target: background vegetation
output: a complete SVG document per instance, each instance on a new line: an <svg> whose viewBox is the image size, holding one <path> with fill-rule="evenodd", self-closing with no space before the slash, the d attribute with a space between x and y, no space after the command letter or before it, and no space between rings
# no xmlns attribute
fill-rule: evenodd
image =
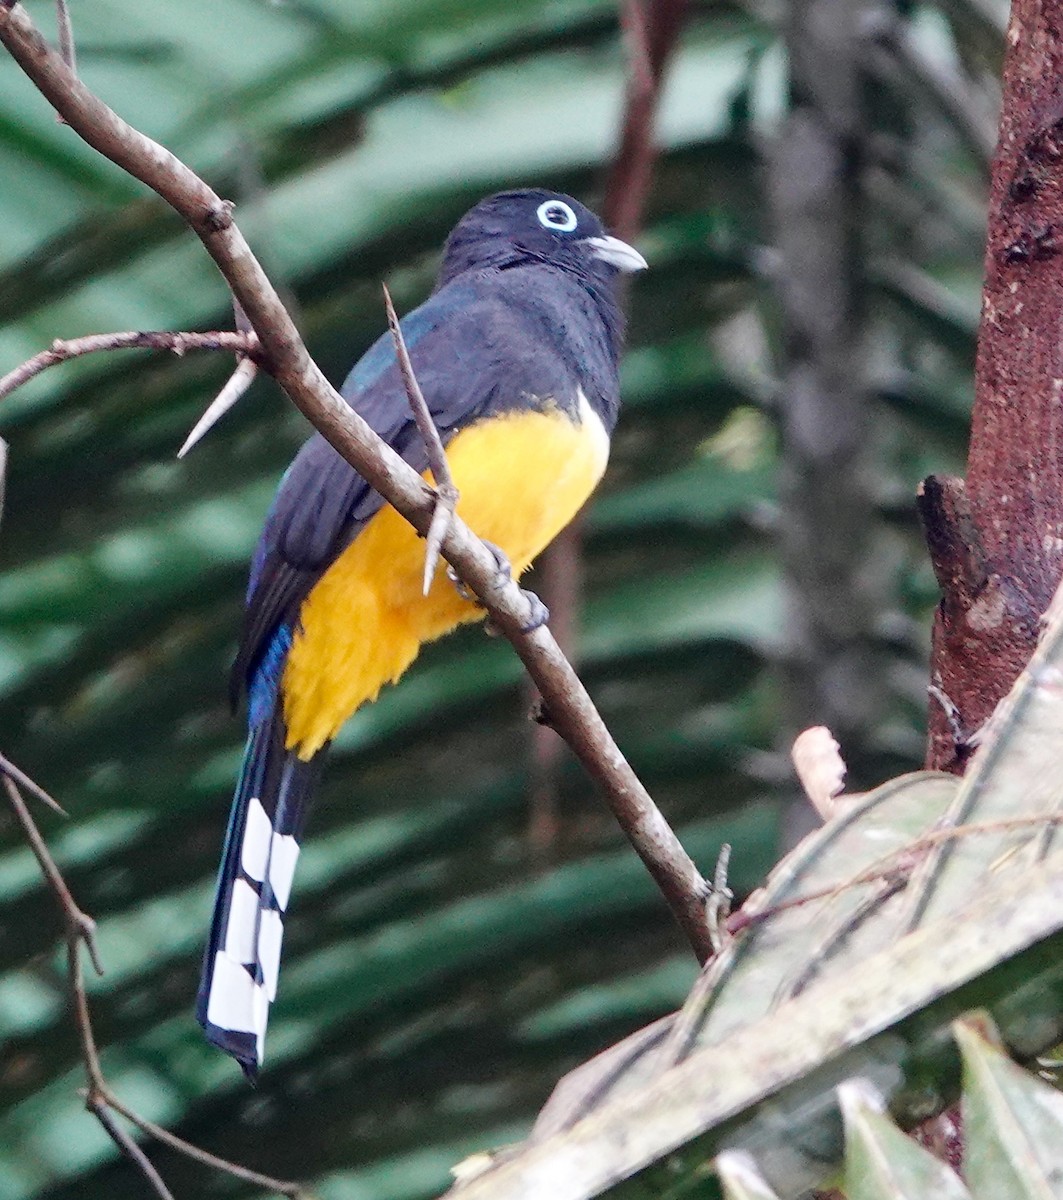
<svg viewBox="0 0 1063 1200"><path fill-rule="evenodd" d="M306 1178L323 1200L378 1200L435 1195L464 1154L521 1137L560 1073L682 1001L696 966L649 881L573 763L556 767L553 810L532 810L528 698L512 651L471 629L429 650L410 678L353 721L340 740L302 861L263 1081L251 1092L231 1062L204 1045L190 1013L224 820L243 735L224 698L249 553L276 480L307 428L265 381L185 463L174 452L231 365L217 356L172 360L133 354L66 365L4 403L1 423L12 448L0 570L0 747L69 808L46 829L81 903L98 918L106 975L92 987L106 1070L124 1099L198 1143L282 1176ZM770 152L792 106L790 6L693 3L669 70L658 123L662 150L641 245L653 267L633 288L623 416L607 481L585 520L581 665L612 730L704 871L731 841L733 886L744 891L763 878L793 817L784 735L808 706L787 630L804 597L778 546L786 543L795 466L782 383L802 349L780 332L779 169ZM626 59L615 5L595 0L287 0L99 2L74 6L81 72L97 93L237 201L242 226L295 299L313 354L336 380L384 327L378 280L387 277L400 310L426 295L444 234L473 199L503 186L546 183L598 205L622 118ZM876 665L874 701L845 734L855 782L873 781L922 761L929 615L937 592L916 527L912 497L921 476L961 465L981 272L986 169L977 122L992 109L1004 10L989 0L868 5L857 205L844 219L853 282L853 379L872 420L857 480L872 517L867 549L873 605L860 653ZM196 242L162 206L71 136L11 63L0 60L0 364L6 370L59 337L111 329L214 327L230 322L227 292ZM0 1199L141 1196L144 1186L81 1107L76 1041L65 1011L58 922L13 823L0 829ZM178 1195L223 1194L236 1186L159 1152L154 1158Z"/></svg>

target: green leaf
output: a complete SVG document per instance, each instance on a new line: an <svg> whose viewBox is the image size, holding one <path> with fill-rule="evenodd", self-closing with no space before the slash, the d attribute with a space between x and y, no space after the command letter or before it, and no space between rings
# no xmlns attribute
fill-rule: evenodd
<svg viewBox="0 0 1063 1200"><path fill-rule="evenodd" d="M1063 1194L1063 1095L1010 1060L995 1041L992 1023L972 1016L956 1022L953 1028L963 1061L963 1087L964 1169L974 1200L991 1200L1005 1196L1019 1200L1050 1200Z"/></svg>
<svg viewBox="0 0 1063 1200"><path fill-rule="evenodd" d="M845 1128L845 1159L844 1188L846 1200L953 1200L971 1200L970 1194L950 1167L899 1130L883 1109L882 1099L875 1090L857 1079L839 1086L839 1097Z"/></svg>
<svg viewBox="0 0 1063 1200"><path fill-rule="evenodd" d="M714 1166L723 1190L723 1200L778 1200L778 1196L770 1187L760 1174L752 1156L742 1151L724 1151L716 1157Z"/></svg>

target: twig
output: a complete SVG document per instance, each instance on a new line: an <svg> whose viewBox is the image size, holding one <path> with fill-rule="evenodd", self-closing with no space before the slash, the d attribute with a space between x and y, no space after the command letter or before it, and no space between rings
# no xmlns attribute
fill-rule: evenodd
<svg viewBox="0 0 1063 1200"><path fill-rule="evenodd" d="M57 339L48 350L41 352L0 378L0 400L48 368L74 358L97 352L127 349L150 349L167 351L180 355L190 350L222 350L244 354L256 359L260 357L258 340L253 334L225 331L199 332L129 331L89 335L73 339ZM4 10L0 6L0 22Z"/></svg>
<svg viewBox="0 0 1063 1200"><path fill-rule="evenodd" d="M250 387L258 373L258 366L254 359L245 356L239 358L235 370L216 397L207 408L188 435L177 454L178 459L183 458L202 438L238 401Z"/></svg>
<svg viewBox="0 0 1063 1200"><path fill-rule="evenodd" d="M135 1113L111 1094L109 1089L103 1089L108 1105L145 1133L185 1156L204 1165L218 1170L265 1190L278 1193L294 1200L310 1200L310 1192L301 1185L293 1182L276 1179L215 1155L186 1141L165 1128Z"/></svg>
<svg viewBox="0 0 1063 1200"><path fill-rule="evenodd" d="M64 817L68 816L67 812L63 809L53 797L3 755L0 753L0 773L6 776L19 786L25 789L58 814Z"/></svg>
<svg viewBox="0 0 1063 1200"><path fill-rule="evenodd" d="M8 774L3 774L3 784L12 808L28 840L44 876L61 908L68 930L85 944L94 968L99 976L103 974L95 938L95 921L79 908L46 845L15 783Z"/></svg>
<svg viewBox="0 0 1063 1200"><path fill-rule="evenodd" d="M86 1105L124 1153L136 1164L161 1197L171 1195L144 1153L110 1117L109 1109L115 1111L143 1132L189 1158L261 1188L282 1194L293 1200L304 1200L309 1194L300 1184L276 1179L219 1157L188 1142L130 1109L112 1091L103 1073L93 1027L81 962L81 947L84 943L97 974L102 974L95 943L95 921L78 906L51 855L11 776L4 768L3 782L11 804L59 906L66 926L67 970L68 984L87 1082L85 1093ZM38 795L44 791L30 779L26 785Z"/></svg>
<svg viewBox="0 0 1063 1200"><path fill-rule="evenodd" d="M730 936L727 922L734 896L733 890L728 886L728 872L732 847L729 843L723 843L720 848L710 893L706 901L707 918L715 952L719 954L725 947Z"/></svg>
<svg viewBox="0 0 1063 1200"><path fill-rule="evenodd" d="M259 337L266 367L304 415L349 463L422 534L428 533L435 506L420 476L359 417L331 385L311 358L288 312L233 220L232 207L172 153L128 125L82 84L42 39L23 7L10 0L0 0L0 40L40 91L85 141L159 194L189 224L219 268ZM700 961L708 960L712 952L703 906L704 880L616 745L580 681L545 626L523 634L534 614L532 605L514 580L500 579L495 557L456 514L443 540L443 555L488 609L495 624L510 639L543 696L554 723L603 792L617 820L658 885Z"/></svg>
<svg viewBox="0 0 1063 1200"><path fill-rule="evenodd" d="M423 581L423 595L428 596L440 557L443 541L454 517L459 494L450 471L444 447L432 415L416 378L389 290L386 285L382 285L388 324L394 342L399 368L415 422L427 449L429 463L435 484L435 505L427 535Z"/></svg>
<svg viewBox="0 0 1063 1200"><path fill-rule="evenodd" d="M1063 824L1063 813L1047 813L1041 815L967 824L933 831L883 856L862 872L838 884L816 890L753 913L746 913L740 910L728 918L727 929L732 935L752 926L758 925L779 914L821 900L833 898L852 888L904 876L904 860L923 850L966 837Z"/></svg>
<svg viewBox="0 0 1063 1200"><path fill-rule="evenodd" d="M89 1091L86 1095L86 1106L93 1114L121 1151L135 1164L159 1197L163 1200L174 1200L174 1197L142 1149L114 1120L106 1103L99 1094Z"/></svg>
<svg viewBox="0 0 1063 1200"><path fill-rule="evenodd" d="M628 52L627 100L619 146L606 185L603 213L607 224L622 238L634 237L641 225L656 155L653 137L655 119L664 72L687 10L687 0L624 0L621 16Z"/></svg>

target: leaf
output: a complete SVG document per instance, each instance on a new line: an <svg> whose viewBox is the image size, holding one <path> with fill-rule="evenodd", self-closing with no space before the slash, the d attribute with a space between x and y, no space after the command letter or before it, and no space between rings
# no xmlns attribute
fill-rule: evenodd
<svg viewBox="0 0 1063 1200"><path fill-rule="evenodd" d="M845 1130L845 1163L844 1186L846 1200L954 1200L972 1200L970 1194L950 1167L897 1128L884 1111L881 1099L873 1089L856 1080L842 1084L838 1089Z"/></svg>
<svg viewBox="0 0 1063 1200"><path fill-rule="evenodd" d="M991 1200L1006 1196L1011 1200L1050 1200L1063 1194L1063 1095L1010 1060L995 1042L990 1021L968 1016L952 1026L963 1061L963 1123L965 1148L964 1171L975 1200Z"/></svg>
<svg viewBox="0 0 1063 1200"><path fill-rule="evenodd" d="M716 1157L714 1166L723 1188L723 1200L778 1200L777 1195L760 1175L753 1157L741 1151L724 1151Z"/></svg>

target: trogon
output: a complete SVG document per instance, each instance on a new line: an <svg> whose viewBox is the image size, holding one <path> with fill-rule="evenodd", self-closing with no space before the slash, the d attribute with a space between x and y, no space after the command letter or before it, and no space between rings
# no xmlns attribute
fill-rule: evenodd
<svg viewBox="0 0 1063 1200"><path fill-rule="evenodd" d="M252 561L241 643L232 674L235 698L246 689L249 733L227 831L196 1012L209 1040L234 1056L252 1079L261 1064L269 1004L276 996L282 932L307 811L327 749L348 717L406 671L424 644L484 614L438 570L427 595L423 594L424 544L415 532L319 434L304 444L281 481ZM603 474L619 405L618 360L624 331L616 277L647 266L639 252L606 232L597 216L570 196L532 189L499 193L473 206L449 234L434 293L400 323L414 370L441 436L460 499L457 510L473 531L500 549L518 575L577 513ZM413 420L390 335L384 334L354 367L341 390L347 401L406 461L429 478L427 451Z"/></svg>

